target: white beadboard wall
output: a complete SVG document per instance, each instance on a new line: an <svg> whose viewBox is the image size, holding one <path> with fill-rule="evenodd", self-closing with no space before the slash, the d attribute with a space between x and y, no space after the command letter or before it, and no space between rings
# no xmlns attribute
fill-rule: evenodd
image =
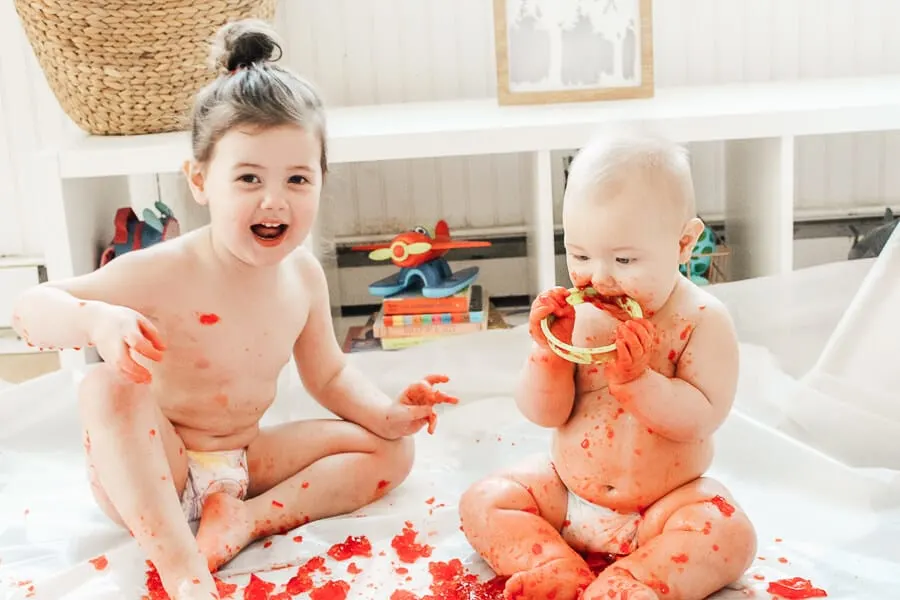
<svg viewBox="0 0 900 600"><path fill-rule="evenodd" d="M281 0L277 25L286 38L286 61L319 85L331 106L493 96L495 87L491 0ZM900 3L896 0L654 0L654 47L657 87L900 73ZM486 228L522 225L527 159L519 156L431 159L337 166L328 187L323 226L327 236L349 236L391 232L412 222L447 218L453 227ZM0 212L0 255L41 253L41 199L30 191L29 156L74 127L52 97L18 23L12 0L0 0ZM900 204L900 169L890 167L900 161L900 132L802 139L797 158L798 210ZM707 214L720 212L723 188L722 152L718 143L692 147L700 211ZM173 175L131 182L139 206L159 192L176 206L183 206L184 186ZM182 218L191 222L205 217L193 210Z"/></svg>

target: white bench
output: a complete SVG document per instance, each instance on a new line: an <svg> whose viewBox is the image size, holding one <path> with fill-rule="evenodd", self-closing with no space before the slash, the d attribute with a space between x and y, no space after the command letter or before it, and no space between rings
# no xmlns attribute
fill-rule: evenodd
<svg viewBox="0 0 900 600"><path fill-rule="evenodd" d="M532 293L555 284L552 151L579 148L597 131L612 124L642 124L682 142L726 141L726 234L732 251L731 268L736 279L787 272L792 268L795 136L900 130L900 76L877 77L658 89L652 99L597 103L499 107L494 99L383 105L331 109L328 113L330 163L363 162L413 158L518 153L530 153L534 182L528 233ZM46 186L47 220L46 266L50 280L84 273L96 268L99 247L106 242L113 211L128 199L127 176L178 171L189 156L189 140L186 132L126 137L81 136L39 158L39 174ZM80 364L83 353L63 352L63 364Z"/></svg>

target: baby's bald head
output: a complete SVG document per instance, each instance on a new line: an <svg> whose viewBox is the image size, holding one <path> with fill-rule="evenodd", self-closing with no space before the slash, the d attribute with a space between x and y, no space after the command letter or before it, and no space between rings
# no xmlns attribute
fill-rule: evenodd
<svg viewBox="0 0 900 600"><path fill-rule="evenodd" d="M654 211L663 211L673 217L680 227L696 216L695 200L688 152L684 147L658 136L634 132L625 132L601 136L593 140L579 152L570 167L564 200L564 210L586 201L602 202L607 198L619 196L621 192L629 183L639 181L645 189L654 192L636 200L651 204Z"/></svg>

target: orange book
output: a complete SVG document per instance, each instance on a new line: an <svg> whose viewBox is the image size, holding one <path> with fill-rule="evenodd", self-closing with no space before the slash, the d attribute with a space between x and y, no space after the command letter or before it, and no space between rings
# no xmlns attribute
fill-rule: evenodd
<svg viewBox="0 0 900 600"><path fill-rule="evenodd" d="M384 315L402 315L448 313L463 313L468 311L472 285L461 292L445 298L428 298L423 296L417 291L409 291L384 298L382 305L382 311Z"/></svg>

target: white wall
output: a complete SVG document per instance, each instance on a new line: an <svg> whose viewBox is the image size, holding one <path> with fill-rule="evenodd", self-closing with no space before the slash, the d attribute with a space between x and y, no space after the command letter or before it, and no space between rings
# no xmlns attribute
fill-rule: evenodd
<svg viewBox="0 0 900 600"><path fill-rule="evenodd" d="M327 102L333 106L491 96L495 93L491 0L281 0L277 24L287 39L286 60L321 86ZM657 86L668 86L900 73L900 3L895 0L654 0L654 37ZM445 216L454 227L487 227L522 224L519 178L527 166L518 155L487 158L453 158L339 166L329 186L326 231L333 236L386 231L409 225L410 216L426 221ZM0 212L0 254L41 252L41 199L29 192L28 156L73 127L55 103L22 33L11 0L0 0ZM900 205L900 170L891 166L900 159L900 132L804 139L798 148L798 210L886 204ZM720 211L722 188L721 148L714 143L693 147L700 209L707 213ZM179 183L161 177L162 189L184 191ZM155 182L134 184L133 188L155 194Z"/></svg>

